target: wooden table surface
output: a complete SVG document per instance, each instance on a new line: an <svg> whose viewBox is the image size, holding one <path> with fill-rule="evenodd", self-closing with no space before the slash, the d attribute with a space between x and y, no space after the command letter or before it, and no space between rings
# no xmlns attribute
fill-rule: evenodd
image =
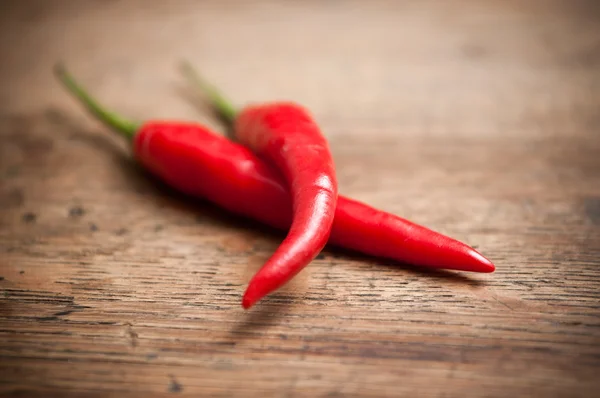
<svg viewBox="0 0 600 398"><path fill-rule="evenodd" d="M51 1L2 2L0 24L0 395L26 397L151 397L155 396L286 397L465 397L592 397L600 390L600 3L596 1L385 1ZM324 129L332 147L343 193L474 245L498 266L492 275L428 271L328 248L286 287L247 312L239 305L246 283L281 241L283 235L226 213L205 202L185 198L152 179L130 160L125 143L92 119L59 87L50 70L59 59L105 103L131 117L199 120L220 128L207 111L196 107L176 66L181 58L189 59L238 103L289 97L308 106Z"/></svg>

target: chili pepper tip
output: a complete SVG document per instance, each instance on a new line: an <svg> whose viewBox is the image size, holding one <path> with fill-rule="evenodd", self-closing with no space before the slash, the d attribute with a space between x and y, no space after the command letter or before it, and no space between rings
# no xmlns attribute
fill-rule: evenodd
<svg viewBox="0 0 600 398"><path fill-rule="evenodd" d="M242 301L242 307L246 310L250 308L253 304L250 300L245 297L244 297Z"/></svg>
<svg viewBox="0 0 600 398"><path fill-rule="evenodd" d="M473 269L477 269L480 273L491 273L495 271L495 265L489 260L474 249L472 249L469 254L470 258L474 260L474 264Z"/></svg>
<svg viewBox="0 0 600 398"><path fill-rule="evenodd" d="M267 292L259 291L258 285L253 279L249 284L243 296L242 301L242 307L246 310L250 308L264 296Z"/></svg>

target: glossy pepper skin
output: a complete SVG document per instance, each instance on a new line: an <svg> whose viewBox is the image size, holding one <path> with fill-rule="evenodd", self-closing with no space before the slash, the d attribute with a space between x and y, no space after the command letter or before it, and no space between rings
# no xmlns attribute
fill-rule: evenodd
<svg viewBox="0 0 600 398"><path fill-rule="evenodd" d="M247 148L216 134L200 124L163 121L152 121L141 124L134 123L104 109L80 87L62 67L58 66L56 72L58 78L97 118L131 141L135 158L152 173L176 189L189 195L204 198L234 213L242 215L286 231L292 223L292 206L289 192L281 174L261 160ZM476 272L494 272L495 266L475 250L460 242L419 225L351 199L339 196L329 241L333 244L370 255L394 260L418 266Z"/></svg>
<svg viewBox="0 0 600 398"><path fill-rule="evenodd" d="M244 108L235 119L234 131L239 141L281 172L290 191L292 203L292 222L287 236L272 256L255 275L250 281L242 301L243 308L249 308L263 297L284 285L313 260L325 246L330 234L338 197L337 183L333 161L328 144L317 125L307 110L294 103L268 103Z"/></svg>

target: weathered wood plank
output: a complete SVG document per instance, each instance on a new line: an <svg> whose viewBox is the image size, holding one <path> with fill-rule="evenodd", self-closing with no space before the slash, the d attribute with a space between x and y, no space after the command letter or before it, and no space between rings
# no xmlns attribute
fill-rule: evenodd
<svg viewBox="0 0 600 398"><path fill-rule="evenodd" d="M600 348L600 140L598 130L600 38L597 1L320 2L173 2L106 1L4 3L0 18L0 111L0 396L154 397L166 394L198 396L424 396L504 396L587 397L599 390ZM495 274L481 275L424 270L329 248L291 283L248 313L241 310L240 299L248 279L280 242L281 234L224 212L208 203L183 197L141 171L129 158L125 144L85 116L51 77L51 65L60 58L107 103L134 117L177 117L217 124L191 105L174 66L185 55L240 102L290 96L308 105L325 128L335 155L342 192L475 245L498 266Z"/></svg>

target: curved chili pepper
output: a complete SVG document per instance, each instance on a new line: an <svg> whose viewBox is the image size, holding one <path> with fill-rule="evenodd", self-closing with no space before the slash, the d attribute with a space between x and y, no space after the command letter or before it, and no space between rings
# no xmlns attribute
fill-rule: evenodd
<svg viewBox="0 0 600 398"><path fill-rule="evenodd" d="M292 199L293 219L287 236L272 256L255 275L249 283L243 298L243 307L248 308L263 297L281 287L290 280L314 259L325 246L329 238L334 218L338 195L336 175L333 160L328 144L310 115L305 109L294 103L271 103L244 108L236 118L234 131L241 142L255 153L277 167L282 173L288 187Z"/></svg>
<svg viewBox="0 0 600 398"><path fill-rule="evenodd" d="M231 124L236 138L260 157L281 171L291 193L293 208L293 220L287 236L272 256L254 276L248 286L243 299L243 306L248 309L261 298L279 288L290 280L316 257L325 245L329 237L334 218L338 196L337 181L333 159L327 142L313 118L305 108L293 102L277 102L246 106L238 113L232 105L215 89L202 81L190 65L184 64L185 71L211 93L212 105L219 110L222 117Z"/></svg>
<svg viewBox="0 0 600 398"><path fill-rule="evenodd" d="M292 219L292 208L290 194L282 176L245 147L216 134L200 124L163 121L149 121L142 124L132 122L106 110L84 91L62 67L56 67L58 77L72 94L82 102L92 114L130 141L135 158L156 176L183 193L204 198L231 212L254 219L281 230L288 230ZM456 240L394 215L340 195L336 209L329 243L374 256L425 267L487 273L495 271L494 265L474 249Z"/></svg>

